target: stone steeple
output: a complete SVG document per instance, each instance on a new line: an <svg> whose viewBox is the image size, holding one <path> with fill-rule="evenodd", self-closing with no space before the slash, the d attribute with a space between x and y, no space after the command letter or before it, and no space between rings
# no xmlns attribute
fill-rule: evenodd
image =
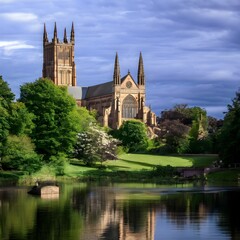
<svg viewBox="0 0 240 240"><path fill-rule="evenodd" d="M55 21L54 29L54 33L53 42L57 43L58 42L57 33L57 26Z"/></svg>
<svg viewBox="0 0 240 240"><path fill-rule="evenodd" d="M74 28L74 24L72 21L72 24L71 31L70 42L74 44L75 40L75 35Z"/></svg>
<svg viewBox="0 0 240 240"><path fill-rule="evenodd" d="M118 55L116 52L115 61L114 70L113 79L114 85L119 85L121 84L120 69L118 57Z"/></svg>
<svg viewBox="0 0 240 240"><path fill-rule="evenodd" d="M67 36L66 27L64 30L64 36L63 41L64 43L68 43Z"/></svg>
<svg viewBox="0 0 240 240"><path fill-rule="evenodd" d="M145 81L144 70L143 62L142 53L140 52L139 62L138 69L138 85L145 85Z"/></svg>
<svg viewBox="0 0 240 240"><path fill-rule="evenodd" d="M43 44L48 43L48 38L46 28L46 26L44 22L44 26L43 39Z"/></svg>

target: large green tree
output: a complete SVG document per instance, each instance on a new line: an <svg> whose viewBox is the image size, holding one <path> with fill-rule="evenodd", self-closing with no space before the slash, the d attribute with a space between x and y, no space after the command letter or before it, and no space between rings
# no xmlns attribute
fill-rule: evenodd
<svg viewBox="0 0 240 240"><path fill-rule="evenodd" d="M28 83L22 86L21 85L20 99L26 106L29 112L33 113L35 117L33 120L35 126L34 127L31 134L32 139L36 146L37 153L43 154L46 160L50 159L50 157L62 153L67 154L71 152L76 141L76 136L80 129L80 119L75 100L68 94L66 87L61 87L55 86L51 80L41 78L32 83Z"/></svg>
<svg viewBox="0 0 240 240"><path fill-rule="evenodd" d="M3 147L6 142L7 138L9 134L10 125L9 124L9 116L10 108L11 104L14 99L14 95L9 87L9 85L3 79L1 75L0 77L0 162L1 160L1 159L3 151Z"/></svg>
<svg viewBox="0 0 240 240"><path fill-rule="evenodd" d="M138 120L127 120L129 121L124 121L120 128L116 131L113 135L121 141L123 146L130 152L134 152L143 151L147 149L148 143L147 129L144 123Z"/></svg>
<svg viewBox="0 0 240 240"><path fill-rule="evenodd" d="M221 128L220 139L220 156L224 162L225 164L232 163L240 162L240 146L239 148L240 142L240 92L239 90L236 94L235 98L232 100L232 104L228 104L228 111L225 116L224 118L223 127Z"/></svg>
<svg viewBox="0 0 240 240"><path fill-rule="evenodd" d="M29 112L24 103L20 102L13 102L12 104L11 102L11 107L9 116L10 134L15 135L30 135L34 126L33 120L34 118L34 114Z"/></svg>
<svg viewBox="0 0 240 240"><path fill-rule="evenodd" d="M8 108L13 100L14 100L15 95L12 92L7 82L3 80L2 76L0 76L0 105L3 107Z"/></svg>

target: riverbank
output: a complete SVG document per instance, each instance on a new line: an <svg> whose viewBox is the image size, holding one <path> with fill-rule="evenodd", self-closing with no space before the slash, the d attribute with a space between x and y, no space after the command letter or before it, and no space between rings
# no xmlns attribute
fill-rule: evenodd
<svg viewBox="0 0 240 240"><path fill-rule="evenodd" d="M98 163L91 167L85 166L80 160L73 160L65 166L65 172L63 176L55 176L54 171L45 166L38 172L30 176L26 175L22 172L12 172L0 171L0 181L6 181L10 180L22 183L27 183L31 184L38 180L53 180L82 181L86 182L89 181L122 182L146 182L169 183L176 183L188 181L229 182L237 182L240 175L240 170L236 169L235 170L231 169L208 174L204 177L183 178L177 174L175 170L178 168L194 168L207 167L213 164L218 159L218 155L188 155L166 156L143 154L122 154L118 160L114 160ZM155 166L161 166L157 168L157 170Z"/></svg>

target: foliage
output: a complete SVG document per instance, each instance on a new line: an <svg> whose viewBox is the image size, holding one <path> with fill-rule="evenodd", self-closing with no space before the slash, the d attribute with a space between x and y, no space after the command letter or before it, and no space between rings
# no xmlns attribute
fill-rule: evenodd
<svg viewBox="0 0 240 240"><path fill-rule="evenodd" d="M15 135L30 135L34 126L33 122L34 116L34 114L33 113L29 113L24 103L20 102L13 102L11 105L11 112L9 118L10 130L10 134Z"/></svg>
<svg viewBox="0 0 240 240"><path fill-rule="evenodd" d="M225 116L224 119L223 126L220 133L220 156L225 164L230 163L240 162L240 150L239 146L240 140L240 93L239 90L236 94L235 98L232 100L232 104L228 106L228 111Z"/></svg>
<svg viewBox="0 0 240 240"><path fill-rule="evenodd" d="M0 104L0 159L1 157L4 145L6 143L7 137L9 135L9 131L10 125L9 127L8 119L9 115L7 110L2 106Z"/></svg>
<svg viewBox="0 0 240 240"><path fill-rule="evenodd" d="M77 138L77 143L75 147L75 149L74 156L79 159L83 160L85 164L90 165L91 165L95 162L98 161L102 162L108 159L116 159L117 147L119 143L119 141L115 139L100 128L96 126L90 126L87 131L78 133Z"/></svg>
<svg viewBox="0 0 240 240"><path fill-rule="evenodd" d="M209 143L212 139L208 139L208 120L207 115L205 110L199 107L191 107L191 108L186 105L180 104L171 109L162 112L161 116L158 120L159 127L161 130L157 133L161 142L166 143L167 147L165 148L177 153L200 153L211 152L211 144Z"/></svg>
<svg viewBox="0 0 240 240"><path fill-rule="evenodd" d="M86 131L90 125L94 124L95 122L96 124L96 113L93 109L93 111L89 111L85 108L87 107L79 107L77 110L77 111L79 115L79 119L80 125L79 132Z"/></svg>
<svg viewBox="0 0 240 240"><path fill-rule="evenodd" d="M153 176L168 177L174 177L172 176L176 175L176 171L175 168L169 165L165 166L157 165L153 167L152 174Z"/></svg>
<svg viewBox="0 0 240 240"><path fill-rule="evenodd" d="M223 170L216 172L214 172L207 174L207 181L210 182L229 182L234 183L239 182L240 170L238 169L232 169L228 170Z"/></svg>
<svg viewBox="0 0 240 240"><path fill-rule="evenodd" d="M36 146L36 149L39 153L44 155L45 159L49 159L51 155L56 155L60 152L67 154L71 152L76 141L76 135L80 128L80 117L77 111L76 101L67 93L67 88L55 86L51 80L45 79L39 79L32 83L28 83L22 86L21 87L20 101L25 104L29 112L35 115L34 121L34 127L31 136Z"/></svg>
<svg viewBox="0 0 240 240"><path fill-rule="evenodd" d="M165 141L168 146L170 146L173 151L179 153L183 153L188 151L189 142L188 137L189 131L190 129L191 128L186 125L185 125L178 120L169 120L167 119L163 121L161 125L161 129L162 129L159 134L159 138Z"/></svg>
<svg viewBox="0 0 240 240"><path fill-rule="evenodd" d="M4 144L6 143L7 137L9 134L10 125L9 124L9 112L11 103L14 99L14 95L6 82L2 79L2 76L0 76L0 160L2 155Z"/></svg>
<svg viewBox="0 0 240 240"><path fill-rule="evenodd" d="M10 135L7 140L6 147L5 145L2 161L2 166L4 169L8 169L25 171L31 174L35 172L41 168L41 157L35 153L34 149L35 147L30 138L26 136L22 136Z"/></svg>
<svg viewBox="0 0 240 240"><path fill-rule="evenodd" d="M219 138L221 129L223 125L223 120L221 119L217 119L213 117L208 116L208 138L211 143L212 147L211 145L212 150L211 148L212 153L218 153L219 151Z"/></svg>
<svg viewBox="0 0 240 240"><path fill-rule="evenodd" d="M64 175L65 171L65 167L67 160L67 159L66 155L62 153L58 153L57 155L53 156L50 157L49 166L51 169L52 167L54 171L56 176L60 176Z"/></svg>
<svg viewBox="0 0 240 240"><path fill-rule="evenodd" d="M145 125L141 121L135 120L131 120L127 121L124 121L120 128L116 131L115 130L114 136L119 139L122 143L123 146L130 152L135 152L144 151L147 149L148 145L147 129Z"/></svg>
<svg viewBox="0 0 240 240"><path fill-rule="evenodd" d="M5 82L2 78L2 76L0 76L0 105L5 108L9 108L9 107L11 103L14 99L15 96L14 95L8 85L7 82Z"/></svg>

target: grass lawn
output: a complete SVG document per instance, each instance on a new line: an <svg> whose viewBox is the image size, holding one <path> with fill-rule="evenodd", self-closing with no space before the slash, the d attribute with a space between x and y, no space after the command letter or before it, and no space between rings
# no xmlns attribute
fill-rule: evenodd
<svg viewBox="0 0 240 240"><path fill-rule="evenodd" d="M240 177L240 170L238 169L228 169L230 170L225 170L217 172L209 173L207 176L207 180L210 182L237 182L239 177Z"/></svg>
<svg viewBox="0 0 240 240"><path fill-rule="evenodd" d="M61 177L56 177L59 179L71 179L91 181L105 180L124 181L136 181L149 180L154 177L149 170L152 170L154 166L159 165L165 166L170 165L174 167L206 167L210 165L214 161L219 158L215 155L198 155L166 156L155 155L145 154L121 154L118 160L110 160L102 163L105 168L98 168L101 166L101 162L92 167L88 167L84 165L81 161L75 160L74 164L67 164L65 170L65 175ZM6 179L19 179L23 182L29 182L44 179L55 179L55 175L53 171L47 167L43 167L40 171L30 176L27 175L21 176L24 173L20 173L0 171L0 181Z"/></svg>
<svg viewBox="0 0 240 240"><path fill-rule="evenodd" d="M137 170L151 170L154 166L159 165L165 166L170 165L174 167L203 167L211 165L212 162L218 159L219 158L215 155L198 155L166 156L155 155L143 154L124 154L120 156L119 155L119 160L108 161L104 163L109 169L118 170L130 170L128 171Z"/></svg>
<svg viewBox="0 0 240 240"><path fill-rule="evenodd" d="M104 166L106 166L106 170L103 171L109 174L119 172L135 172L143 170L152 170L154 166L159 165L165 166L170 165L174 167L203 167L211 165L212 162L219 158L215 155L199 155L183 156L185 155L179 156L165 156L145 154L121 154L118 160L110 160L103 163ZM83 165L79 164L80 165L68 165L65 172L67 177L72 177L102 174L102 171L95 167L87 167ZM100 164L96 165L100 167Z"/></svg>

